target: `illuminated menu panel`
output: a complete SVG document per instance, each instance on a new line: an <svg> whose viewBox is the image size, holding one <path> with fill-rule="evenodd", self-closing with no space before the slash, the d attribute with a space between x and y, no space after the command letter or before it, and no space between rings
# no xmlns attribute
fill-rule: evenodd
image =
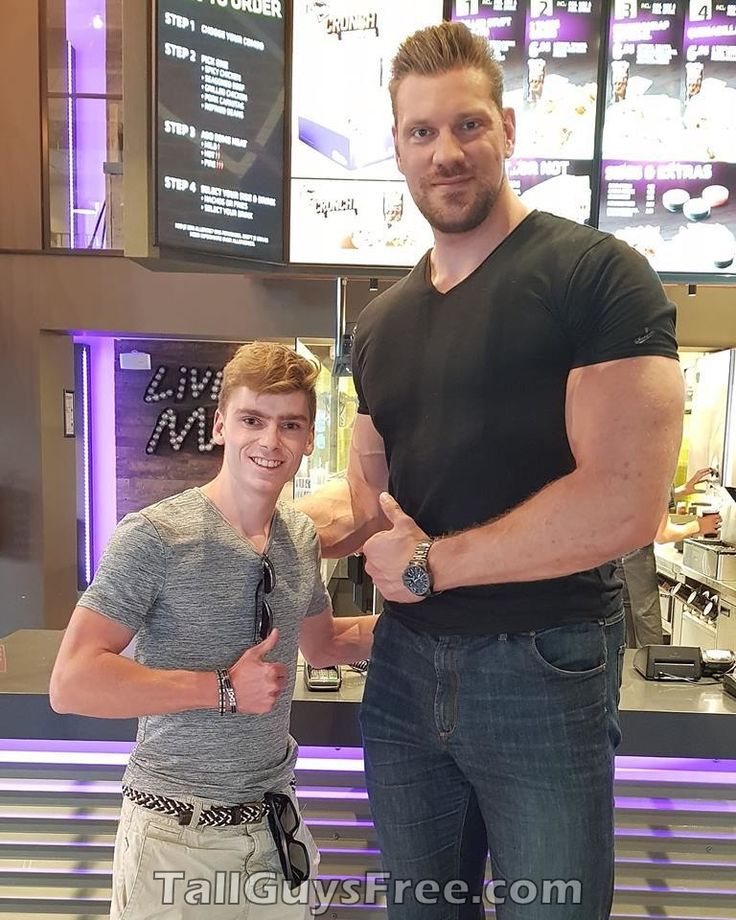
<svg viewBox="0 0 736 920"><path fill-rule="evenodd" d="M284 8L283 0L158 0L156 49L157 185L157 244L266 261L283 260Z"/></svg>
<svg viewBox="0 0 736 920"><path fill-rule="evenodd" d="M295 0L293 34L291 201L290 262L305 263L405 266L413 265L432 244L431 230L419 213L395 164L392 134L393 121L388 90L391 62L401 41L418 29L442 21L442 0L406 3L395 0Z"/></svg>
<svg viewBox="0 0 736 920"><path fill-rule="evenodd" d="M504 73L504 105L514 108L516 114L517 134L514 156L506 166L511 187L531 206L582 222L590 217L597 92L601 0L453 0L451 18L465 23L473 32L486 38Z"/></svg>
<svg viewBox="0 0 736 920"><path fill-rule="evenodd" d="M736 2L653 2L649 0L616 0L612 13L604 126L600 228L613 232L649 258L656 271L691 275L733 272L736 251Z"/></svg>

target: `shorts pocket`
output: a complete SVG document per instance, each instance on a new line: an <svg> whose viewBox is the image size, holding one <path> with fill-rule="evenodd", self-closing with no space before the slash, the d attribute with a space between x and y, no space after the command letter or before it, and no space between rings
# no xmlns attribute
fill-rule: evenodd
<svg viewBox="0 0 736 920"><path fill-rule="evenodd" d="M606 646L604 630L599 621L589 621L583 623L573 624L537 631L531 634L531 647L533 655L545 670L556 675L572 678L590 676L603 672L606 667Z"/></svg>
<svg viewBox="0 0 736 920"><path fill-rule="evenodd" d="M206 899L216 893L217 873L222 879L230 874L237 875L242 883L242 874L250 847L243 836L222 836L217 828L190 829L180 840L172 835L173 828L164 828L148 824L142 837L138 836L134 844L141 848L135 875L125 908L119 920L205 920L210 915L218 920L239 920L243 917L242 886L237 893L242 903L230 903L229 887L227 905L220 902L216 908L207 906L205 901L198 901L197 891Z"/></svg>
<svg viewBox="0 0 736 920"><path fill-rule="evenodd" d="M293 787L289 786L286 792L292 800L295 808L300 818L299 825L294 835L294 839L302 843L305 847L309 856L310 866L310 878L315 878L320 861L320 852L309 829L306 824L302 814L296 793Z"/></svg>
<svg viewBox="0 0 736 920"><path fill-rule="evenodd" d="M124 860L130 859L130 864L124 870L123 889L120 893L122 912L119 920L128 920L146 915L140 911L134 913L136 903L153 908L155 902L147 882L153 880L152 876L153 868L151 850L151 841L145 835L139 842L138 848L134 844L133 839L126 837L123 842L126 849Z"/></svg>

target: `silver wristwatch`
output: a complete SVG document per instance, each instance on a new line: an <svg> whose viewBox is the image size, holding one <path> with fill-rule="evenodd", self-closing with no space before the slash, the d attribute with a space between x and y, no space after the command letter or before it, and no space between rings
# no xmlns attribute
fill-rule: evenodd
<svg viewBox="0 0 736 920"><path fill-rule="evenodd" d="M411 559L402 574L402 580L404 585L410 592L419 597L426 597L432 594L433 582L428 565L428 554L434 540L430 539L418 543Z"/></svg>

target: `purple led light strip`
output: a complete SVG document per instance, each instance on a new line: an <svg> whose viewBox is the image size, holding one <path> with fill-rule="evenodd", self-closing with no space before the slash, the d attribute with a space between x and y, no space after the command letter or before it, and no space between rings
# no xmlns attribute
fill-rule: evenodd
<svg viewBox="0 0 736 920"><path fill-rule="evenodd" d="M74 342L89 347L89 395L88 399L89 417L89 465L91 525L91 553L90 576L93 575L103 551L117 523L115 438L114 339L108 336L99 336L83 333L74 333ZM89 752L104 750L93 744ZM128 752L133 746L128 744Z"/></svg>
<svg viewBox="0 0 736 920"><path fill-rule="evenodd" d="M71 42L67 39L66 44L67 70L67 133L68 155L68 204L69 216L70 248L75 249L77 244L76 225L77 216L76 181L76 149L75 88L75 62L74 49Z"/></svg>
<svg viewBox="0 0 736 920"><path fill-rule="evenodd" d="M89 345L82 345L82 369L81 373L82 383L82 429L83 475L83 499L84 513L83 517L85 582L88 586L92 580L92 531L91 508L91 455L89 389Z"/></svg>
<svg viewBox="0 0 736 920"><path fill-rule="evenodd" d="M646 779L655 774L674 779L697 775L698 781L733 784L736 780L736 760L714 760L698 758L640 757L627 756L616 757L617 779ZM0 761L9 761L12 751L29 756L36 753L49 756L43 762L76 763L94 763L119 762L107 759L108 755L121 755L120 763L125 763L134 746L133 742L13 739L0 739ZM351 747L328 747L300 746L298 770L323 769L340 771L359 772L363 771L363 757L361 748ZM75 337L75 341L89 341L89 337ZM59 760L54 761L54 755L60 755ZM85 755L75 761L75 755ZM96 760L95 755L102 755Z"/></svg>

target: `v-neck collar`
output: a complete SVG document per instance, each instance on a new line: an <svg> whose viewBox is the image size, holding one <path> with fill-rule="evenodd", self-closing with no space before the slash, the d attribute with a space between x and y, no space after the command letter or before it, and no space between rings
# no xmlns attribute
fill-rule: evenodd
<svg viewBox="0 0 736 920"><path fill-rule="evenodd" d="M205 503L220 519L237 538L247 547L260 558L268 555L272 543L274 531L277 522L278 514L278 506L275 506L269 525L268 536L265 544L264 549L261 553L251 541L242 534L222 512L218 506L204 493L201 487L195 485L194 489Z"/></svg>
<svg viewBox="0 0 736 920"><path fill-rule="evenodd" d="M446 291L441 291L437 289L431 279L432 268L431 263L432 249L426 253L422 275L427 290L433 295L440 298L448 297L457 291L484 267L490 260L494 258L528 221L533 216L539 212L535 209L524 216L498 244L484 258L471 272Z"/></svg>

